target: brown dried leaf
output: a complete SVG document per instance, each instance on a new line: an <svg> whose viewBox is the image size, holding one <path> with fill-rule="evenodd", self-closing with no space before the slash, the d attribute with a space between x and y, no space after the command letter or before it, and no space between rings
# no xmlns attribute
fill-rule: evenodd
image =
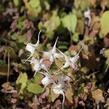
<svg viewBox="0 0 109 109"><path fill-rule="evenodd" d="M94 99L96 103L103 102L105 102L105 100L103 96L103 91L101 89L97 89L93 91L92 92L92 96Z"/></svg>
<svg viewBox="0 0 109 109"><path fill-rule="evenodd" d="M69 89L65 92L65 94L66 98L72 103L73 103L72 99L73 95L73 92L71 88Z"/></svg>
<svg viewBox="0 0 109 109"><path fill-rule="evenodd" d="M57 97L58 99L59 95L54 93L53 92L51 89L51 93L49 95L49 100L50 102L54 102L56 99Z"/></svg>
<svg viewBox="0 0 109 109"><path fill-rule="evenodd" d="M10 84L9 82L5 82L7 83L3 83L2 86L5 91L9 91L14 89L13 88Z"/></svg>
<svg viewBox="0 0 109 109"><path fill-rule="evenodd" d="M3 65L1 66L0 67L0 75L3 76L7 76L8 70L8 65ZM11 69L9 74L12 75L12 71Z"/></svg>

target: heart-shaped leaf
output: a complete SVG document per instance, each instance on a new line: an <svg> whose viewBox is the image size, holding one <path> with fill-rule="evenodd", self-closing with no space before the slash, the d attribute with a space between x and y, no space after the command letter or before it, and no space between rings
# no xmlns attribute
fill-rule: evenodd
<svg viewBox="0 0 109 109"><path fill-rule="evenodd" d="M69 13L71 14L69 14L63 17L65 18L62 18L62 22L63 26L69 30L70 32L74 33L76 28L77 22L77 18L75 14Z"/></svg>
<svg viewBox="0 0 109 109"><path fill-rule="evenodd" d="M40 85L33 83L30 82L27 87L27 90L32 93L35 94L39 94L43 92L43 89Z"/></svg>
<svg viewBox="0 0 109 109"><path fill-rule="evenodd" d="M104 12L100 20L101 24L101 32L100 32L102 36L105 36L108 32L109 34L109 23L106 22L109 20L109 11L105 11L107 12Z"/></svg>

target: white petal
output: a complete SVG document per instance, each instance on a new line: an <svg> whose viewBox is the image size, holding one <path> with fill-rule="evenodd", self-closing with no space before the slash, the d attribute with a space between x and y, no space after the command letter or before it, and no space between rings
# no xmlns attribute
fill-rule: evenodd
<svg viewBox="0 0 109 109"><path fill-rule="evenodd" d="M84 16L87 18L90 17L90 12L91 14L90 9L88 9L88 10L84 12Z"/></svg>
<svg viewBox="0 0 109 109"><path fill-rule="evenodd" d="M30 64L35 64L39 63L39 60L33 57L31 58L33 59L29 60Z"/></svg>
<svg viewBox="0 0 109 109"><path fill-rule="evenodd" d="M40 60L33 58L30 60L30 64L34 65L33 66L33 70L36 72L39 72L37 71L41 70Z"/></svg>
<svg viewBox="0 0 109 109"><path fill-rule="evenodd" d="M26 47L26 50L30 52L32 54L34 54L35 50L39 45L39 38L41 31L40 31L38 35L38 39L36 43L37 44L28 43Z"/></svg>
<svg viewBox="0 0 109 109"><path fill-rule="evenodd" d="M35 49L35 45L30 43L28 43L26 47L26 50L30 52L32 55L34 53Z"/></svg>
<svg viewBox="0 0 109 109"><path fill-rule="evenodd" d="M68 68L70 65L71 64L68 56L65 56L65 63L62 68Z"/></svg>
<svg viewBox="0 0 109 109"><path fill-rule="evenodd" d="M53 47L51 51L53 55L55 52L56 54L56 46L58 39L59 38L57 38Z"/></svg>
<svg viewBox="0 0 109 109"><path fill-rule="evenodd" d="M56 85L54 85L52 89L55 94L63 94L63 92L62 85L60 84Z"/></svg>
<svg viewBox="0 0 109 109"><path fill-rule="evenodd" d="M61 69L66 68L68 68L70 66L70 62L69 57L64 54L64 53L59 50L59 52L63 55L65 59L65 63L62 67Z"/></svg>
<svg viewBox="0 0 109 109"><path fill-rule="evenodd" d="M54 59L54 55L51 54L49 60L52 62L54 62L55 58Z"/></svg>
<svg viewBox="0 0 109 109"><path fill-rule="evenodd" d="M63 68L67 68L71 65L69 64L71 63L67 62L61 67Z"/></svg>
<svg viewBox="0 0 109 109"><path fill-rule="evenodd" d="M45 76L42 80L41 82L45 87L51 83L54 82L49 78L51 77Z"/></svg>
<svg viewBox="0 0 109 109"><path fill-rule="evenodd" d="M62 81L70 81L72 79L70 77L65 75L66 76L61 76Z"/></svg>
<svg viewBox="0 0 109 109"><path fill-rule="evenodd" d="M78 61L80 52L81 52L83 48L83 46L75 56L70 58L71 64L74 64Z"/></svg>
<svg viewBox="0 0 109 109"><path fill-rule="evenodd" d="M43 52L43 57L45 57L49 58L51 54L50 52Z"/></svg>
<svg viewBox="0 0 109 109"><path fill-rule="evenodd" d="M54 55L55 58L62 58L64 56L60 55L62 54L56 53Z"/></svg>
<svg viewBox="0 0 109 109"><path fill-rule="evenodd" d="M89 21L88 22L88 26L91 22L91 12L89 8L88 10L84 12L84 16L86 19L87 17Z"/></svg>
<svg viewBox="0 0 109 109"><path fill-rule="evenodd" d="M78 60L79 59L79 55L75 55L74 57L70 58L71 64L75 64Z"/></svg>
<svg viewBox="0 0 109 109"><path fill-rule="evenodd" d="M38 33L38 39L35 45L37 48L39 45L39 41L40 43L39 39L41 31Z"/></svg>
<svg viewBox="0 0 109 109"><path fill-rule="evenodd" d="M33 65L33 70L36 72L40 71L41 69L39 62L38 64Z"/></svg>
<svg viewBox="0 0 109 109"><path fill-rule="evenodd" d="M61 94L63 97L63 102L62 102L64 105L65 97L64 90L62 88L62 84L57 84L59 85L55 84L52 88L53 92L56 94Z"/></svg>

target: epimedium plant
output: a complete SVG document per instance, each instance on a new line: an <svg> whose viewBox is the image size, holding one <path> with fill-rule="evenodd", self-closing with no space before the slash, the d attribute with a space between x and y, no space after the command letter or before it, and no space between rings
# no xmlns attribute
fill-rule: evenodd
<svg viewBox="0 0 109 109"><path fill-rule="evenodd" d="M48 94L48 95L51 99L52 102L60 95L64 96L63 97L62 103L63 105L65 101L65 97L72 101L70 96L71 95L72 97L72 92L73 92L71 83L74 81L73 78L73 73L78 70L79 70L78 65L79 57L80 51L81 53L82 48L78 48L80 49L77 54L73 56L69 56L65 54L58 49L56 47L56 43L57 45L58 37L56 40L54 45L50 50L46 51L40 51L39 52L38 47L40 43L39 39L40 33L39 31L38 39L36 43L36 44L29 43L26 45L26 49L29 53L30 51L30 55L26 61L25 59L25 62L29 62L33 70L34 74L33 78L30 80L29 81L26 73L20 73L20 74L16 82L17 85L19 85L20 83L19 94L23 94L25 90L33 94L39 94L43 92L48 89L49 91L49 93L52 93L52 96L50 96L51 94ZM70 94L68 97L67 94L68 93ZM38 54L40 55L35 55ZM70 69L70 73L69 71ZM58 96L55 96L56 95Z"/></svg>

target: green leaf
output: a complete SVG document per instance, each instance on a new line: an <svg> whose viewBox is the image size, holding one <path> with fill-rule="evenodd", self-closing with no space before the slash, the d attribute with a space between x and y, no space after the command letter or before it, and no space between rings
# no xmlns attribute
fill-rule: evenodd
<svg viewBox="0 0 109 109"><path fill-rule="evenodd" d="M75 8L80 10L83 11L89 7L90 5L90 4L89 0L75 0L74 3Z"/></svg>
<svg viewBox="0 0 109 109"><path fill-rule="evenodd" d="M58 47L59 49L63 50L67 49L67 45L59 45Z"/></svg>
<svg viewBox="0 0 109 109"><path fill-rule="evenodd" d="M34 76L33 81L33 82L38 84L39 83L40 83L43 77L43 75L39 73L38 73Z"/></svg>
<svg viewBox="0 0 109 109"><path fill-rule="evenodd" d="M30 0L30 2L29 3L32 8L36 8L40 6L40 0Z"/></svg>
<svg viewBox="0 0 109 109"><path fill-rule="evenodd" d="M78 90L78 94L85 92L84 91L84 84L81 84L81 85Z"/></svg>
<svg viewBox="0 0 109 109"><path fill-rule="evenodd" d="M55 30L59 27L60 23L60 19L58 15L57 16L57 11L54 11L53 14L50 19L47 20L44 24L44 26L46 30L47 36L52 37L54 30Z"/></svg>
<svg viewBox="0 0 109 109"><path fill-rule="evenodd" d="M13 0L13 1L15 5L15 6L19 6L21 2L21 0Z"/></svg>
<svg viewBox="0 0 109 109"><path fill-rule="evenodd" d="M76 33L74 34L73 34L71 38L73 40L71 41L78 42L79 40L79 35L80 34Z"/></svg>
<svg viewBox="0 0 109 109"><path fill-rule="evenodd" d="M75 14L69 13L71 14L69 14L63 17L65 18L62 18L62 22L63 26L69 30L70 32L74 33L76 28L77 22L77 18Z"/></svg>
<svg viewBox="0 0 109 109"><path fill-rule="evenodd" d="M35 17L36 16L42 11L42 9L41 5L40 0L29 0L31 1L24 0L25 7L27 8L28 12L28 14Z"/></svg>
<svg viewBox="0 0 109 109"><path fill-rule="evenodd" d="M0 59L0 65L6 65L6 62L5 61Z"/></svg>
<svg viewBox="0 0 109 109"><path fill-rule="evenodd" d="M17 34L16 39L19 43L24 43L28 40L27 39L25 35L18 35Z"/></svg>
<svg viewBox="0 0 109 109"><path fill-rule="evenodd" d="M27 87L27 90L32 93L35 94L39 94L43 92L43 88L39 85L35 83L32 83L30 82Z"/></svg>
<svg viewBox="0 0 109 109"><path fill-rule="evenodd" d="M44 3L46 10L49 10L50 9L50 5L48 1L49 0L45 0Z"/></svg>
<svg viewBox="0 0 109 109"><path fill-rule="evenodd" d="M108 33L109 33L109 23L107 22L109 19L109 11L105 11L102 16L100 20L101 24L101 35L104 36Z"/></svg>
<svg viewBox="0 0 109 109"><path fill-rule="evenodd" d="M106 49L104 52L104 56L107 58L109 58L109 49Z"/></svg>
<svg viewBox="0 0 109 109"><path fill-rule="evenodd" d="M33 13L35 14L33 15L38 15L41 11L42 10L40 0L30 0L29 5L30 5L30 9L29 10Z"/></svg>
<svg viewBox="0 0 109 109"><path fill-rule="evenodd" d="M16 84L19 85L20 85L20 89L19 93L22 94L24 90L25 89L27 84L28 78L26 73L23 73L21 72L16 81Z"/></svg>

